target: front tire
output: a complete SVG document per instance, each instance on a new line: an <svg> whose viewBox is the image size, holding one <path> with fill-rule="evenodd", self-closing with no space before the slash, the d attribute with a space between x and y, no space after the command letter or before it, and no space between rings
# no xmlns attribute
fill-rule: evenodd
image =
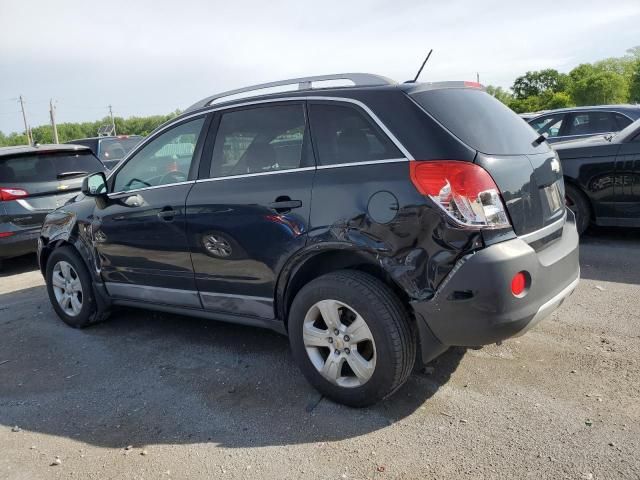
<svg viewBox="0 0 640 480"><path fill-rule="evenodd" d="M99 313L96 304L90 276L84 262L76 250L68 246L63 246L54 250L47 260L46 275L47 292L51 303L58 316L68 325L75 328L83 328L104 319Z"/></svg>
<svg viewBox="0 0 640 480"><path fill-rule="evenodd" d="M411 372L416 358L416 337L415 328L403 304L390 288L373 276L357 271L344 270L324 275L312 281L299 291L291 306L288 323L290 343L294 358L309 382L321 393L337 402L354 407L362 407L371 405L391 395L404 384Z"/></svg>

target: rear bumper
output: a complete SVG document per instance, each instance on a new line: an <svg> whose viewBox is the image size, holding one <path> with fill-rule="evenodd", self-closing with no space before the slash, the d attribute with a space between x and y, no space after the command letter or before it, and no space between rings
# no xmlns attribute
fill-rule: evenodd
<svg viewBox="0 0 640 480"><path fill-rule="evenodd" d="M11 236L0 238L0 259L7 259L34 252L37 250L37 241L39 236L40 228L39 227L32 229L15 231Z"/></svg>
<svg viewBox="0 0 640 480"><path fill-rule="evenodd" d="M489 344L522 334L552 313L573 291L578 284L580 272L578 250L579 239L572 216L569 215L563 227L562 236L542 250L536 251L522 239L518 238L496 244L463 258L444 281L433 298L429 301L412 303L417 320L424 324L418 325L422 337L432 335L427 345L435 340L445 346L476 346ZM522 270L529 273L531 281L525 295L518 299L511 292L511 281L514 275ZM430 356L423 349L423 356Z"/></svg>

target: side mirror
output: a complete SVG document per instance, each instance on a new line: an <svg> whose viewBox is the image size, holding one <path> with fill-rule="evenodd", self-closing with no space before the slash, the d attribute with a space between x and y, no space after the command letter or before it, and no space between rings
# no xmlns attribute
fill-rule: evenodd
<svg viewBox="0 0 640 480"><path fill-rule="evenodd" d="M84 178L81 189L82 193L86 196L93 197L98 197L106 195L107 191L107 186L105 174L102 172L98 172L89 175Z"/></svg>

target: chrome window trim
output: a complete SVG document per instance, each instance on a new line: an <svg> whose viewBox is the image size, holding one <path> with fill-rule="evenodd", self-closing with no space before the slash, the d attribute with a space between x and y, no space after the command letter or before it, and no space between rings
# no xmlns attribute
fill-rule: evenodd
<svg viewBox="0 0 640 480"><path fill-rule="evenodd" d="M540 229L530 233L523 235L518 237L528 243L534 242L550 234L563 227L566 221L567 217L567 213L566 208L562 217L556 221Z"/></svg>
<svg viewBox="0 0 640 480"><path fill-rule="evenodd" d="M181 185L191 184L195 183L195 180L191 180L189 181L177 182L168 184L156 185L157 186L144 187L136 189L114 192L107 194L107 198L118 198L121 196L127 196L131 194L134 194L138 192L167 187Z"/></svg>
<svg viewBox="0 0 640 480"><path fill-rule="evenodd" d="M306 171L315 170L317 167L301 167L291 169L275 170L271 171L242 174L226 176L216 177L207 178L195 180L195 183L199 183L217 181L232 179L244 178L261 176L279 174L294 173Z"/></svg>
<svg viewBox="0 0 640 480"><path fill-rule="evenodd" d="M356 166L364 165L381 164L389 163L408 162L407 158L402 158L384 159L359 162L353 162L336 164L326 165L321 165L317 166L317 169L320 170L338 168Z"/></svg>
<svg viewBox="0 0 640 480"><path fill-rule="evenodd" d="M120 161L107 177L107 181L118 172L134 155L166 130L181 122L220 111L229 110L241 107L273 103L292 101L331 101L339 103L349 103L361 107L400 151L405 157L405 161L414 160L414 158L399 140L367 105L360 101L351 98L335 97L316 95L308 95L310 96L289 97L273 98L269 99L255 100L230 105L220 106L212 106L181 118L177 121L165 125L141 142ZM229 177L215 177L218 178L231 178ZM359 162L364 165L367 162ZM259 175L263 173L258 173L253 175Z"/></svg>

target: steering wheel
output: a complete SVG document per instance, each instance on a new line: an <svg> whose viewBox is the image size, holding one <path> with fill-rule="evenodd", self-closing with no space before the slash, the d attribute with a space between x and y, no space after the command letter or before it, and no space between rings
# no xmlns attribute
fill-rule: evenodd
<svg viewBox="0 0 640 480"><path fill-rule="evenodd" d="M149 187L152 186L151 184L145 181L141 180L137 178L133 178L124 186L124 190L130 189L128 188L135 182L137 182Z"/></svg>
<svg viewBox="0 0 640 480"><path fill-rule="evenodd" d="M160 185L172 183L176 183L183 182L187 180L187 174L179 171L170 171L162 176L160 179L159 184Z"/></svg>

